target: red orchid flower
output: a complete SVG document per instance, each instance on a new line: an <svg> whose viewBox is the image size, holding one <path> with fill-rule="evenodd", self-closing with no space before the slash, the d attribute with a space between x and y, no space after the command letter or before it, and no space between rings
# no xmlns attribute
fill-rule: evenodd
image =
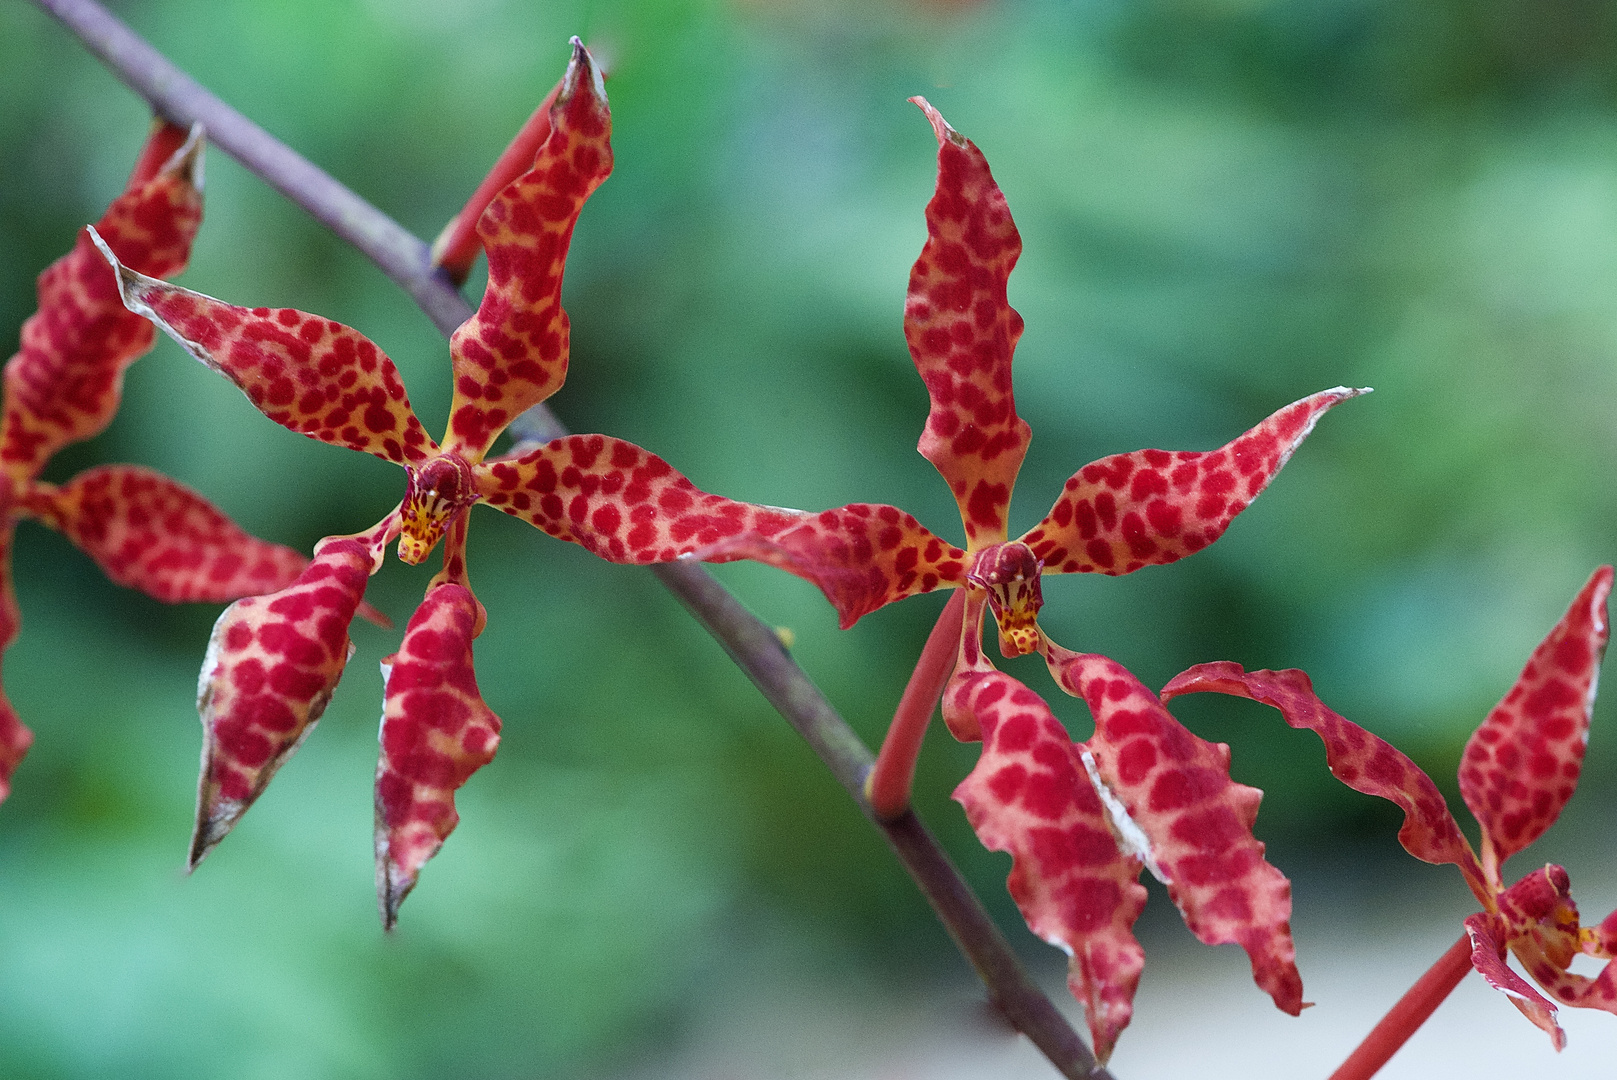
<svg viewBox="0 0 1617 1080"><path fill-rule="evenodd" d="M87 229L71 250L38 277L38 311L23 324L20 349L4 367L5 400L0 410L0 651L19 634L20 616L11 582L10 551L15 522L28 517L60 530L117 582L164 601L223 601L278 588L295 577L306 560L291 549L252 538L198 493L153 470L131 465L96 466L59 485L42 481L39 476L58 449L95 436L109 425L120 403L124 370L153 346L154 328L121 304L115 276L97 254ZM126 186L95 228L119 257L157 278L183 271L201 218L202 133L157 121ZM0 800L9 793L9 780L33 739L0 692Z"/></svg>
<svg viewBox="0 0 1617 1080"><path fill-rule="evenodd" d="M1336 387L1289 405L1221 449L1206 453L1145 450L1092 462L1073 475L1046 517L1014 540L1008 535L1008 503L1031 433L1015 411L1010 364L1023 321L1007 301L1007 281L1022 248L1019 235L983 155L921 98L912 99L932 122L940 146L937 190L926 211L928 239L911 275L905 313L905 337L932 404L918 448L950 485L960 510L968 546L956 547L893 506L854 504L807 517L774 535L731 536L694 554L703 559L753 558L785 569L818 585L848 625L888 603L941 587L957 588L926 646L866 787L876 813L893 817L907 809L914 764L930 714L952 670L942 712L956 738L984 741L982 760L955 793L986 846L1015 855L1009 886L1031 928L1072 955L1071 988L1085 1005L1098 1057L1104 1062L1129 1015L1143 956L1130 930L1146 895L1136 880L1143 866L1167 883L1190 928L1206 943L1238 941L1250 952L1257 982L1293 1015L1303 1007L1289 931L1289 883L1267 862L1250 830L1261 793L1229 781L1227 747L1205 743L1183 729L1133 676L1109 658L1066 652L1037 625L1043 574L1096 572L1117 575L1177 560L1214 542L1270 481L1328 408L1363 391ZM1087 701L1096 717L1096 737L1076 746L1037 694L991 666L981 652L982 623L991 608L1004 656L1042 652L1062 689Z"/></svg>
<svg viewBox="0 0 1617 1080"><path fill-rule="evenodd" d="M216 626L203 674L202 712L208 736L191 865L223 838L318 718L348 659L347 626L387 543L397 536L399 558L416 565L443 539L443 563L388 667L377 786L376 850L380 905L390 928L422 865L456 825L452 793L493 756L500 722L481 700L472 671L471 642L483 628L484 612L471 593L465 562L467 512L485 502L615 563L661 563L742 530L776 531L796 521L789 513L748 506L701 492L662 459L631 443L600 435L566 436L519 454L485 459L496 438L524 411L560 389L568 366L569 320L560 303L563 269L574 225L587 198L611 170L610 117L601 76L576 38L572 59L550 112L550 130L531 169L495 195L476 226L489 260L489 282L479 310L451 338L454 395L443 443L433 442L410 405L396 367L380 348L354 329L298 310L236 307L118 266L125 303L169 334L197 359L232 380L269 419L313 438L375 455L405 468L405 497L396 509L364 533L323 540L305 574L281 593L236 604Z"/></svg>
<svg viewBox="0 0 1617 1080"><path fill-rule="evenodd" d="M1469 941L1456 976L1429 1007L1433 1007L1471 966L1562 1048L1566 1039L1555 1019L1556 1007L1506 965L1507 948L1541 987L1561 1004L1617 1012L1617 965L1608 964L1593 980L1567 970L1578 952L1609 960L1617 957L1617 912L1595 927L1581 927L1565 869L1548 864L1506 887L1500 874L1503 862L1535 841L1553 824L1576 788L1587 743L1600 663L1609 637L1606 603L1613 584L1613 567L1603 566L1592 575L1561 619L1530 657L1516 683L1466 742L1459 770L1460 793L1481 827L1481 859L1476 856L1431 778L1391 745L1322 705L1303 671L1247 671L1229 661L1198 665L1175 677L1162 691L1163 701L1180 694L1211 691L1250 698L1277 708L1290 726L1314 730L1325 743L1330 771L1350 788L1396 802L1406 814L1398 839L1409 853L1426 862L1456 864L1484 910L1463 920Z"/></svg>

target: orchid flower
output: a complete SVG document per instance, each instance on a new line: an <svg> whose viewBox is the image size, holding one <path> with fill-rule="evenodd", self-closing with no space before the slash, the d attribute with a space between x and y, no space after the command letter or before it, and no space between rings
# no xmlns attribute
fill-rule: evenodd
<svg viewBox="0 0 1617 1080"><path fill-rule="evenodd" d="M38 277L38 311L23 324L20 349L4 367L5 399L0 411L0 650L10 646L20 630L20 615L12 586L10 551L15 522L26 517L57 529L95 561L112 580L163 601L223 601L279 588L296 576L306 561L291 549L253 538L195 491L153 470L129 464L94 467L59 485L39 479L57 450L97 435L109 425L120 403L124 370L154 345L153 327L121 305L115 276L92 247L92 230L125 261L159 278L183 271L202 215L202 132L157 121L123 193L109 207L96 227L81 233L73 249ZM0 692L0 800L9 793L10 778L34 738Z"/></svg>
<svg viewBox="0 0 1617 1080"><path fill-rule="evenodd" d="M1480 861L1431 778L1391 745L1322 705L1302 671L1245 671L1236 663L1199 664L1176 677L1161 691L1164 701L1179 694L1212 691L1250 698L1277 708L1289 726L1314 730L1325 743L1330 771L1348 787L1398 803L1406 815L1398 838L1408 853L1431 864L1453 863L1484 909L1463 921L1470 946L1463 957L1561 1049L1566 1039L1555 1018L1556 1005L1539 994L1505 963L1507 949L1544 991L1564 1005L1617 1012L1617 965L1609 964L1593 979L1567 970L1578 953L1617 960L1617 912L1594 927L1581 927L1565 869L1551 863L1506 886L1500 872L1505 860L1534 843L1555 821L1576 788L1587 743L1600 663L1609 637L1606 603L1613 584L1613 567L1603 566L1591 576L1562 618L1532 654L1516 682L1467 741L1459 769L1459 792L1481 827Z"/></svg>
<svg viewBox="0 0 1617 1080"><path fill-rule="evenodd" d="M1249 952L1259 984L1292 1015L1303 1007L1289 929L1290 885L1265 859L1250 831L1261 793L1230 781L1228 748L1193 737L1125 668L1108 658L1068 652L1051 641L1038 624L1043 575L1094 572L1116 575L1178 560L1214 542L1272 479L1325 411L1362 391L1338 387L1292 403L1221 449L1205 453L1146 450L1104 458L1075 472L1045 518L1013 540L1008 535L1008 503L1031 433L1015 410L1010 364L1024 323L1007 301L1007 280L1021 250L1020 237L982 153L919 97L939 143L938 185L926 212L928 239L910 277L904 333L932 405L918 448L948 482L960 510L967 547L946 541L894 506L853 504L811 516L773 535L743 534L704 547L691 557L715 561L746 557L778 566L817 585L839 612L844 629L885 604L939 588L957 588L932 633L866 787L875 811L889 818L905 811L922 736L945 683L943 718L958 739L984 742L982 760L955 792L983 843L1015 856L1009 887L1031 929L1071 955L1070 985L1085 1006L1098 1058L1105 1061L1129 1015L1144 955L1130 929L1146 897L1136 878L1145 867L1165 882L1190 927L1205 943L1238 942ZM1085 699L1096 717L1095 738L1076 746L1039 696L989 663L981 651L983 621L991 609L1005 657L1041 652L1062 690Z"/></svg>
<svg viewBox="0 0 1617 1080"><path fill-rule="evenodd" d="M267 417L296 432L391 461L406 472L405 498L380 523L352 536L326 538L304 574L280 594L239 602L221 617L210 642L198 700L207 737L191 860L193 866L228 833L318 718L349 658L347 627L387 544L397 536L399 559L417 565L443 540L443 566L408 626L399 653L387 659L375 836L380 907L389 928L420 870L457 824L453 793L494 754L501 722L482 701L473 672L470 646L486 621L465 569L467 511L484 502L613 562L637 564L665 562L735 532L776 530L796 521L790 514L707 495L658 457L631 443L600 435L571 435L514 455L485 458L497 437L525 410L551 396L565 381L570 323L560 301L564 265L575 222L586 200L611 170L610 117L601 76L576 38L573 56L550 112L550 130L531 169L497 192L477 223L490 277L479 311L451 336L454 396L443 442L432 440L410 405L396 366L374 343L353 328L299 310L237 307L118 266L123 299L203 363L231 379Z"/></svg>

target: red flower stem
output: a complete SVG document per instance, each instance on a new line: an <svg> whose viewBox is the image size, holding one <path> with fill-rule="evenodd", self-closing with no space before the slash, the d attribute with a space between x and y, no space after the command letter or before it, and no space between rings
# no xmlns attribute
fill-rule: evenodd
<svg viewBox="0 0 1617 1080"><path fill-rule="evenodd" d="M1401 1048L1472 969L1472 946L1467 934L1463 934L1399 1000L1368 1034L1362 1042L1331 1076L1330 1080L1368 1080Z"/></svg>
<svg viewBox="0 0 1617 1080"><path fill-rule="evenodd" d="M699 564L677 563L651 567L654 574L689 609L800 734L878 827L986 985L991 1001L1069 1080L1110 1080L1071 1025L1028 976L979 901L933 837L912 813L891 822L877 822L863 794L863 782L873 763L869 750L786 652L774 631L752 615ZM77 35L110 70L148 100L163 115L179 123L203 122L210 140L356 248L401 286L447 337L474 312L444 274L433 269L426 244L196 83L94 0L34 0ZM514 437L551 440L568 432L541 403L522 415L512 427Z"/></svg>
<svg viewBox="0 0 1617 1080"><path fill-rule="evenodd" d="M457 286L464 283L482 247L475 227L483 212L496 194L514 179L532 167L538 152L550 133L550 110L564 82L558 81L511 141L460 212L451 219L431 248L432 261L444 270Z"/></svg>
<svg viewBox="0 0 1617 1080"><path fill-rule="evenodd" d="M909 808L914 772L926 730L953 668L959 651L965 595L964 589L954 589L927 640L902 696L873 767L865 783L864 791L878 820L900 817Z"/></svg>

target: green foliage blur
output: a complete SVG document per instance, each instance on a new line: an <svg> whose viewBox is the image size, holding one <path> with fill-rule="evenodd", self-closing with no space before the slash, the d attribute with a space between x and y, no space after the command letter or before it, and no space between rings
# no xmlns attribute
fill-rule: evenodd
<svg viewBox="0 0 1617 1080"><path fill-rule="evenodd" d="M914 446L927 404L901 338L901 308L935 168L933 133L906 97L923 93L986 152L1025 238L1010 297L1028 324L1017 358L1018 408L1036 432L1011 522L1019 531L1044 513L1065 477L1092 458L1147 446L1209 450L1293 399L1340 383L1377 389L1329 414L1271 489L1206 553L1129 577L1048 580L1044 626L1064 646L1111 654L1153 685L1204 659L1309 669L1327 702L1411 752L1449 791L1462 743L1593 568L1617 555L1617 8L1575 0L1035 0L990 4L513 0L154 0L116 5L134 27L202 82L423 237L435 236L563 68L575 32L610 64L617 170L583 213L567 275L573 372L552 406L575 431L603 431L652 447L703 487L742 499L815 509L852 501L894 502L956 537L953 500ZM199 741L192 682L216 607L166 607L110 584L58 535L24 524L14 560L25 630L5 659L6 691L38 739L0 816L0 1075L23 1077L594 1077L641 1058L679 1024L689 993L747 942L792 933L895 973L959 963L911 884L809 751L646 572L603 564L495 512L476 514L471 573L490 620L475 652L484 696L507 723L500 755L459 796L463 821L384 939L373 908L370 820L381 660L398 636L356 623L357 656L318 730L199 873L183 879ZM371 524L403 494L397 469L283 432L166 339L129 372L124 409L106 434L58 456L49 480L106 460L149 464L199 488L254 533L299 547ZM0 332L9 343L33 307L32 280L118 192L147 128L147 109L31 3L0 0ZM394 357L429 428L442 426L450 393L445 342L383 275L221 153L209 152L206 220L184 285L234 302L310 309L362 329ZM1333 783L1317 743L1257 706L1190 698L1175 710L1203 736L1233 744L1236 778L1268 791L1257 832L1304 893L1356 874L1437 875L1396 851L1396 812ZM795 655L867 739L876 743L942 598L914 598L843 630L811 586L764 568L736 564L717 571L762 617L795 633ZM976 755L937 731L922 760L918 805L1016 941L1052 971L1061 959L1031 941L1003 893L1006 857L981 852L948 794ZM1567 818L1609 823L1617 773L1617 716L1601 705L1584 785ZM433 569L389 564L368 597L403 625ZM1089 718L1030 661L1010 663L1085 738ZM1592 874L1610 848L1552 846L1542 850ZM1596 918L1614 898L1582 898Z"/></svg>

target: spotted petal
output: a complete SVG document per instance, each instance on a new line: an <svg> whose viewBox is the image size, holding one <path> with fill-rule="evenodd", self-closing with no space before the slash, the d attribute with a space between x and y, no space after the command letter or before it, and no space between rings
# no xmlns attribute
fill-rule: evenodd
<svg viewBox="0 0 1617 1080"><path fill-rule="evenodd" d="M167 602L222 601L278 590L295 579L307 561L293 549L251 537L197 492L151 469L129 465L111 465L89 469L58 489L41 486L33 500L43 506L47 519L99 565L111 580Z"/></svg>
<svg viewBox="0 0 1617 1080"><path fill-rule="evenodd" d="M475 771L493 759L502 722L481 700L472 665L472 641L479 617L479 605L468 589L449 582L431 588L409 622L399 652L384 660L385 696L380 735L382 751L376 778L376 851L379 900L385 925L393 927L402 900L414 887L421 866L436 853L459 821L453 795Z"/></svg>
<svg viewBox="0 0 1617 1080"><path fill-rule="evenodd" d="M1410 854L1428 863L1457 865L1480 902L1491 907L1493 890L1486 882L1476 856L1432 779L1401 751L1326 707L1314 692L1309 676L1297 669L1245 671L1240 665L1229 662L1199 664L1171 679L1159 695L1164 702L1186 693L1215 692L1248 698L1276 708L1290 727L1315 731L1325 745L1329 770L1337 779L1357 791L1395 802L1405 813L1398 840Z"/></svg>
<svg viewBox="0 0 1617 1080"><path fill-rule="evenodd" d="M1472 965L1489 985L1505 994L1521 1013L1550 1036L1557 1052L1565 1048L1566 1037L1556 1020L1557 1008L1511 969L1505 961L1507 932L1500 917L1490 912L1481 912L1465 918L1464 925L1473 947Z"/></svg>
<svg viewBox="0 0 1617 1080"><path fill-rule="evenodd" d="M455 380L446 448L474 461L480 460L500 432L521 412L552 395L565 380L569 354L569 320L561 305L563 271L574 226L587 198L611 172L610 117L601 76L582 44L575 37L573 57L550 115L551 131L531 170L500 191L478 222L478 234L489 257L489 281L478 313L456 330L450 342Z"/></svg>
<svg viewBox="0 0 1617 1080"><path fill-rule="evenodd" d="M639 564L666 562L738 534L772 537L804 516L797 512L746 504L703 492L661 458L633 444L601 435L573 435L547 443L518 458L486 462L473 467L474 483L483 501L530 523L550 535L574 543L611 562Z"/></svg>
<svg viewBox="0 0 1617 1080"><path fill-rule="evenodd" d="M373 454L397 464L419 464L439 452L412 410L395 364L372 342L353 328L296 309L242 308L144 275L120 264L104 246L102 251L117 272L123 302L132 311L146 317L202 363L228 378L272 421L314 439Z"/></svg>
<svg viewBox="0 0 1617 1080"><path fill-rule="evenodd" d="M85 231L80 233L73 251L53 264L38 279L39 310L23 325L20 351L5 365L5 401L0 416L0 468L18 480L33 479L58 449L101 432L110 422L120 402L124 370L152 347L154 332L148 323L126 310L119 298L116 280ZM160 168L138 167L128 190L112 203L96 227L107 244L129 265L155 277L168 277L183 270L202 215L201 179L202 145L200 128L185 141L185 130L168 124L155 127L142 161L169 150Z"/></svg>
<svg viewBox="0 0 1617 1080"><path fill-rule="evenodd" d="M1593 574L1564 615L1531 656L1516 683L1472 735L1465 748L1459 772L1461 795L1483 827L1482 860L1488 879L1498 887L1500 866L1512 855L1537 839L1556 819L1577 786L1587 740L1599 669L1609 635L1606 602L1613 584L1613 568L1604 565Z"/></svg>
<svg viewBox="0 0 1617 1080"><path fill-rule="evenodd" d="M198 709L205 730L196 824L189 860L193 868L232 828L306 736L324 710L353 650L347 631L380 557L380 546L352 538L330 538L319 544L314 558L291 585L274 594L239 600L226 609L214 627L199 681Z"/></svg>
<svg viewBox="0 0 1617 1080"><path fill-rule="evenodd" d="M1158 871L1191 931L1205 944L1240 943L1251 959L1255 980L1282 1010L1296 1016L1304 1005L1289 926L1290 882L1263 858L1264 846L1251 834L1262 792L1229 779L1229 746L1204 742L1179 724L1156 697L1119 664L1103 656L1071 653L1050 645L1046 656L1052 672L1065 690L1084 699L1096 719L1096 733L1084 746L1092 752L1099 779L1116 797L1149 844L1148 864Z"/></svg>
<svg viewBox="0 0 1617 1080"><path fill-rule="evenodd" d="M1171 563L1214 542L1277 474L1323 414L1334 405L1368 391L1337 387L1294 402L1220 449L1208 452L1173 452L1151 449L1108 457L1087 465L1067 480L1063 492L1046 518L1021 537L1044 563L1044 573L1098 572L1114 576L1133 572L1144 566Z"/></svg>
<svg viewBox="0 0 1617 1080"><path fill-rule="evenodd" d="M1014 856L1007 887L1032 932L1069 954L1069 987L1085 1009L1097 1058L1104 1064L1130 1015L1145 953L1131 930L1146 901L1146 891L1138 882L1142 861L1118 848L1107 811L1090 780L1081 753L1041 698L1012 677L990 669L962 672L952 680L945 694L945 715L969 714L982 733L983 752L976 766L954 792L984 847Z"/></svg>
<svg viewBox="0 0 1617 1080"><path fill-rule="evenodd" d="M1029 426L1016 414L1012 383L1012 355L1023 328L1022 318L1007 302L1007 281L1021 251L1021 242L1005 200L979 148L957 133L923 97L910 99L927 114L939 142L936 192L925 210L929 237L911 273L905 310L905 334L913 360L928 389L932 408L917 449L943 474L958 502L971 551L1005 539L1010 495L1030 438Z"/></svg>
<svg viewBox="0 0 1617 1080"><path fill-rule="evenodd" d="M21 623L20 614L12 585L11 564L11 551L15 520L10 513L6 497L0 493L0 510L7 511L0 515L0 655L17 639ZM33 741L33 734L21 721L2 690L0 690L0 803L9 795L11 778Z"/></svg>
<svg viewBox="0 0 1617 1080"><path fill-rule="evenodd" d="M964 580L968 553L931 533L912 516L890 505L856 503L811 515L797 512L788 520L770 524L773 534L757 530L704 546L691 557L716 562L745 558L777 566L818 586L839 613L841 627L847 629L865 615L895 601L944 586L959 586Z"/></svg>

